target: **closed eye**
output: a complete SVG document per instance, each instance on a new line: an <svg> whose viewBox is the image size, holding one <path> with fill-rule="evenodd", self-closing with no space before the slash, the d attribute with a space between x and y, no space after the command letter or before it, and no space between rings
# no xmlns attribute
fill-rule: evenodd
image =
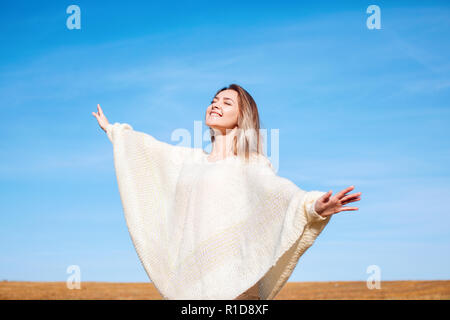
<svg viewBox="0 0 450 320"><path fill-rule="evenodd" d="M213 104L214 100L218 99L216 98L215 98L209 103L212 104ZM226 102L224 103L231 106L233 104ZM230 98L226 98L224 99L228 99Z"/></svg>

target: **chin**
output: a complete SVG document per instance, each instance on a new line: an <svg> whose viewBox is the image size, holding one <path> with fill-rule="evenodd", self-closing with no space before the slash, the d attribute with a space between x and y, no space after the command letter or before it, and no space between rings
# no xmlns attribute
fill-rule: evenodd
<svg viewBox="0 0 450 320"><path fill-rule="evenodd" d="M212 128L216 128L221 127L219 122L218 121L214 121L208 120L204 123L208 126Z"/></svg>

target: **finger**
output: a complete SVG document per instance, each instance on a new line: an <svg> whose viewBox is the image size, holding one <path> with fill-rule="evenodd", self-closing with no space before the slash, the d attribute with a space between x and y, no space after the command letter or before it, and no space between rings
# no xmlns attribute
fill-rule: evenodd
<svg viewBox="0 0 450 320"><path fill-rule="evenodd" d="M358 207L343 207L339 209L339 212L344 211L354 211L358 210Z"/></svg>
<svg viewBox="0 0 450 320"><path fill-rule="evenodd" d="M99 112L100 115L103 115L103 112L101 106L100 108L100 104L98 104Z"/></svg>
<svg viewBox="0 0 450 320"><path fill-rule="evenodd" d="M97 118L98 120L97 116L98 115L94 112L92 112L93 116Z"/></svg>
<svg viewBox="0 0 450 320"><path fill-rule="evenodd" d="M358 197L357 198L348 200L341 202L342 205L345 205L351 202L353 202L358 201L362 198Z"/></svg>
<svg viewBox="0 0 450 320"><path fill-rule="evenodd" d="M340 199L348 192L354 189L354 186L351 186L347 188L342 190L335 195L338 199Z"/></svg>
<svg viewBox="0 0 450 320"><path fill-rule="evenodd" d="M332 190L328 191L324 196L323 201L326 202L327 202L329 198L330 198L332 194Z"/></svg>
<svg viewBox="0 0 450 320"><path fill-rule="evenodd" d="M349 195L346 196L341 199L341 202L347 201L349 199L356 198L354 197L359 197L361 194L361 192L357 192L359 193L356 193Z"/></svg>

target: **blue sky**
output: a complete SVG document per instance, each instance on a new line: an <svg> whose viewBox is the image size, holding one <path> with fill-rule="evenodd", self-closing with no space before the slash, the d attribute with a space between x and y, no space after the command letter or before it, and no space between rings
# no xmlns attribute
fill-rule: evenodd
<svg viewBox="0 0 450 320"><path fill-rule="evenodd" d="M112 145L91 114L99 102L110 122L124 122L165 142L171 142L171 133L179 127L193 131L194 121L202 121L207 106L216 90L231 83L238 83L251 93L258 105L263 127L280 129L280 164L278 174L291 180L304 190L339 191L353 184L362 195L358 211L337 213L312 247L304 254L289 281L364 281L369 277L367 266L379 265L382 280L429 280L450 278L450 237L449 232L450 164L450 4L446 1L294 1L290 2L258 1L197 2L131 1L118 3L106 1L35 1L15 1L2 4L0 12L0 106L2 122L0 129L0 280L66 281L68 265L80 265L82 281L149 281L130 240L124 218L114 169ZM381 30L368 30L366 7L375 3L381 8ZM66 7L76 3L81 9L81 30L68 30Z"/></svg>

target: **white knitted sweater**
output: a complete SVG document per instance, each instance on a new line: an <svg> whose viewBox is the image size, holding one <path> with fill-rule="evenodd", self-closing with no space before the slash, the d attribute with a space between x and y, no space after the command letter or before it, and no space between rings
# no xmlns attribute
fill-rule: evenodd
<svg viewBox="0 0 450 320"><path fill-rule="evenodd" d="M268 159L262 155L253 157L250 163L246 163L238 157L231 157L211 163L203 149L177 146L162 142L147 134L136 131L127 123L116 123L107 125L107 135L113 145L114 161L119 190L128 229L139 258L148 276L164 299L233 299L258 282L260 299L273 299L287 281L301 256L313 243L331 218L318 215L314 209L314 202L326 192L302 190L289 180L276 175Z"/></svg>

